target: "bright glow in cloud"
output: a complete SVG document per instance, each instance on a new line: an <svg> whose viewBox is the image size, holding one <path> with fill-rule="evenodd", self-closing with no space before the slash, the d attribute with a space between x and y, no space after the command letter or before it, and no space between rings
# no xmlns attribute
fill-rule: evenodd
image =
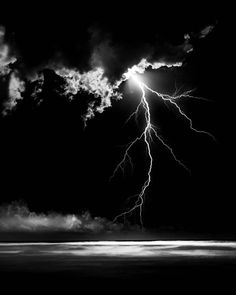
<svg viewBox="0 0 236 295"><path fill-rule="evenodd" d="M154 63L148 62L146 58L144 58L136 65L132 66L132 67L127 69L126 73L124 73L121 81L120 82L128 80L130 77L134 77L136 73L137 74L144 74L147 68L152 68L150 69L156 70L163 67L169 67L167 68L174 67L180 67L182 66L182 62L171 63L163 62L152 62Z"/></svg>
<svg viewBox="0 0 236 295"><path fill-rule="evenodd" d="M88 106L87 112L84 116L85 123L89 119L93 118L97 112L101 113L107 108L111 106L112 99L121 99L123 96L118 89L121 84L132 77L137 77L136 74L143 74L147 68L158 69L162 67L180 67L183 63L173 63L157 62L151 63L147 61L144 57L138 64L128 69L121 79L113 83L113 84L109 82L108 78L104 76L104 71L102 68L98 67L94 69L87 72L80 73L79 71L72 69L64 68L56 70L57 74L65 79L66 84L64 88L64 94L69 96L71 98L81 91L84 91L94 96L95 100L89 103Z"/></svg>
<svg viewBox="0 0 236 295"><path fill-rule="evenodd" d="M138 64L128 69L126 73L120 79L113 83L110 83L108 79L104 74L104 69L99 67L98 67L87 72L80 73L78 70L66 68L58 69L56 70L56 74L64 78L66 83L64 87L64 94L69 96L72 100L75 95L81 91L84 91L94 96L94 100L88 104L87 112L84 116L85 122L95 116L95 113L102 113L106 108L110 107L112 103L112 99L122 99L123 96L121 92L119 92L119 86L124 82L132 77L139 77L135 74L143 74L147 68L156 69L163 67L179 67L183 64L181 62L175 63L156 62L152 63L147 61L144 57Z"/></svg>

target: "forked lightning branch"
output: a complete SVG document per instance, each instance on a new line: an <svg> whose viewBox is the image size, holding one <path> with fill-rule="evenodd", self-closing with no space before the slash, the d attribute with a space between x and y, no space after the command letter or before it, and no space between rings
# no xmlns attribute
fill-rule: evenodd
<svg viewBox="0 0 236 295"><path fill-rule="evenodd" d="M140 74L144 73L139 67L135 66L128 70L123 76L125 81L131 78L139 88L141 92L140 97L140 101L135 111L128 118L127 122L133 118L131 117L137 116L139 111L143 109L145 121L145 126L141 134L128 144L121 160L116 167L110 179L114 178L119 169L124 170L126 162L130 162L132 165L132 160L130 154L131 149L135 148L136 142L142 141L145 143L147 156L149 161L146 179L142 185L139 192L133 196L137 198L136 199L133 205L129 208L115 217L114 222L120 218L130 214L137 210L139 211L140 223L143 227L143 222L142 213L145 196L146 192L150 185L152 178L153 159L151 149L151 144L155 138L170 152L174 160L186 170L191 173L190 169L179 159L178 159L173 150L158 133L157 128L152 124L150 108L147 97L147 92L154 94L158 98L173 105L179 113L188 123L191 130L198 133L212 137L215 140L214 136L210 133L205 131L194 128L191 118L183 111L177 103L178 100L185 97L199 99L199 98L191 95L191 91L186 91L179 95L169 95L160 93L150 88L147 84L143 82ZM152 65L152 68L156 68L156 67ZM159 64L158 67L163 65ZM137 71L139 74L138 76Z"/></svg>

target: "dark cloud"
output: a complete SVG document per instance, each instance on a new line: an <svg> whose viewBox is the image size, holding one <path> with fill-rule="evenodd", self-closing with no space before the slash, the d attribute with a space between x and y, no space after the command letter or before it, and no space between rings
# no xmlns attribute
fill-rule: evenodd
<svg viewBox="0 0 236 295"><path fill-rule="evenodd" d="M25 26L18 28L17 27L10 33L14 34L15 39L14 43L19 56L16 67L29 79L36 75L37 72L45 68L64 67L76 69L81 72L90 70L96 67L102 67L107 77L112 81L119 79L126 69L136 64L143 58L151 59L154 61L164 60L179 61L184 58L186 51L186 42L191 42L183 39L183 33L174 43L166 38L161 38L154 32L151 37L145 37L145 34L138 36L136 31L131 33L127 27L127 32L123 31L123 38L120 38L114 25L106 26L100 23L96 23L96 25L81 26L80 22L77 27L71 27L66 24L59 24L56 28L55 24L46 28L43 25L40 27L33 25L32 30L33 32L26 30Z"/></svg>
<svg viewBox="0 0 236 295"><path fill-rule="evenodd" d="M156 62L171 63L182 62L186 57L186 53L188 53L192 50L191 39L184 39L184 35L181 36L177 42L173 43L169 40L157 37L155 34L150 38L145 39L141 37L139 39L134 36L130 36L130 40L119 40L115 33L106 28L106 33L97 27L89 30L91 34L91 38L90 42L91 50L90 63L91 67L102 67L106 76L112 81L119 80L124 72L129 68L138 63L144 58L151 62Z"/></svg>
<svg viewBox="0 0 236 295"><path fill-rule="evenodd" d="M96 112L102 112L107 107L111 106L111 100L122 97L117 86L122 79L123 74L130 68L138 64L144 59L151 65L151 63L171 64L182 63L186 57L193 49L191 42L192 36L202 38L209 34L214 26L209 26L195 34L178 34L175 38L167 35L166 39L153 32L141 35L141 29L140 25L131 33L126 22L117 27L113 25L109 27L100 21L95 25L78 23L78 27L71 27L63 23L47 27L46 25L38 26L33 26L33 34L26 31L24 26L15 31L15 52L18 52L18 59L10 55L9 45L4 43L5 29L0 27L0 75L10 75L8 90L8 100L4 102L3 114L5 114L13 109L22 97L22 93L26 90L27 81L32 82L39 80L36 87L32 93L32 98L36 99L42 92L45 80L41 73L46 69L54 70L57 76L64 79L65 87L57 89L58 93L73 98L82 91L94 97L94 101L87 101L87 110L82 117L86 119L92 118ZM122 39L119 34L121 31L125 34ZM127 32L123 32L122 25L126 27Z"/></svg>

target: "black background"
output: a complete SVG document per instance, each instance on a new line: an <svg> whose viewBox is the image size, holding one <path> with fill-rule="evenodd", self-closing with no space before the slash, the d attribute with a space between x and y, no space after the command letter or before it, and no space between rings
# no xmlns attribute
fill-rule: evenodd
<svg viewBox="0 0 236 295"><path fill-rule="evenodd" d="M234 203L235 193L234 172L236 163L234 138L235 128L235 104L231 72L233 59L233 51L229 32L230 28L223 17L223 9L212 6L205 7L199 4L175 5L145 2L140 4L114 3L81 4L77 3L50 4L20 4L11 8L6 6L1 12L2 24L6 26L8 38L18 44L18 52L24 56L28 71L48 59L59 48L67 54L70 63L82 66L89 54L88 43L88 27L93 25L111 33L116 43L131 44L131 48L144 44L156 35L162 40L178 44L184 34L190 32L198 32L207 25L216 24L214 31L204 39L196 42L194 51L187 57L185 66L172 74L165 74L165 79L175 79L187 88L196 88L196 94L212 101L210 102L185 100L182 105L193 120L195 128L208 130L217 137L217 142L205 136L189 132L187 126L176 113L170 111L149 96L152 103L152 116L178 155L192 171L191 176L174 162L167 151L158 143L152 145L154 161L151 185L147 193L143 216L145 228L160 230L178 230L208 233L235 233L235 208ZM94 215L112 218L125 208L127 198L139 190L144 179L147 166L143 147L139 146L132 153L135 164L135 172L133 177L128 168L123 178L120 172L110 184L109 179L124 150L121 146L129 142L141 131L142 120L139 127L131 123L123 127L124 122L136 106L135 100L140 93L135 90L133 94L127 91L122 101L114 102L113 107L89 121L85 130L81 117L87 95L82 93L72 102L56 94L52 86L58 82L52 72L45 71L45 86L42 94L43 102L38 106L26 95L25 100L19 103L18 109L8 116L1 118L0 128L1 136L1 203L16 200L24 200L31 210L38 212L55 211L64 213L88 210ZM138 216L131 217L132 222L138 222ZM153 77L152 86L159 88Z"/></svg>

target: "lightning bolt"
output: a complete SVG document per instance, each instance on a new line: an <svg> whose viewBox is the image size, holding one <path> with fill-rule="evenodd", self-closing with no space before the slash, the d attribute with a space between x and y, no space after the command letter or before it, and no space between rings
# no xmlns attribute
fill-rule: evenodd
<svg viewBox="0 0 236 295"><path fill-rule="evenodd" d="M145 127L142 133L138 136L131 142L127 145L123 157L116 167L110 179L111 180L114 178L119 169L124 173L125 166L127 162L133 167L132 159L129 153L136 143L143 140L145 144L148 157L149 161L149 167L147 173L146 179L143 184L139 193L135 194L136 201L132 207L118 215L114 219L114 223L118 219L132 213L136 210L140 211L139 212L140 223L143 229L143 206L146 192L150 185L151 181L151 177L153 166L153 159L151 151L151 144L155 138L168 150L176 162L191 174L190 169L179 159L178 159L173 150L158 133L156 127L152 124L151 117L150 107L146 95L146 91L150 92L156 96L164 101L164 103L169 103L173 105L184 119L188 121L189 125L189 128L193 131L201 134L210 136L211 138L215 140L215 138L211 133L201 130L199 130L193 127L193 123L190 117L187 116L177 103L177 101L183 98L187 98L202 99L191 95L192 91L186 91L181 94L172 96L167 94L163 94L156 91L151 88L138 78L137 74L127 72L126 76L126 80L130 78L136 83L140 89L142 94L140 101L135 111L130 115L126 121L126 123L134 116L137 118L139 110L142 108L144 111L145 123Z"/></svg>

